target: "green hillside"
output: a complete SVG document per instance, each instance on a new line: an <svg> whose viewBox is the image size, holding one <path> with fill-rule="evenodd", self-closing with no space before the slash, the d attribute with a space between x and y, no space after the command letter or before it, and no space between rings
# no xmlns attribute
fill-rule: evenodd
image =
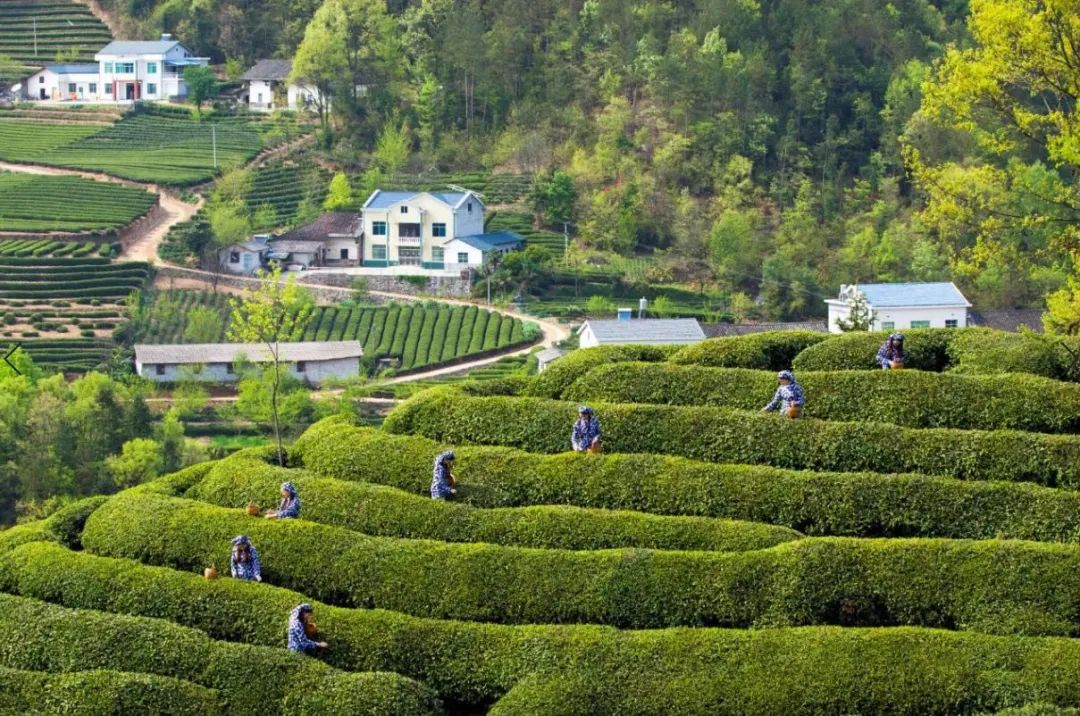
<svg viewBox="0 0 1080 716"><path fill-rule="evenodd" d="M66 62L94 62L94 55L113 39L108 29L91 11L86 5L69 0L0 0L0 53L30 66L42 66L56 62L58 53L62 53Z"/></svg>

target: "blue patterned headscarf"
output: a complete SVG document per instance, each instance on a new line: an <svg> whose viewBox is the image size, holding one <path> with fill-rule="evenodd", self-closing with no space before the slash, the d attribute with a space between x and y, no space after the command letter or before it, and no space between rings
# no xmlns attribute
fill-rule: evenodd
<svg viewBox="0 0 1080 716"><path fill-rule="evenodd" d="M293 622L299 621L301 614L306 612L309 613L313 611L311 605L307 603L303 603L293 608L290 617L290 621Z"/></svg>
<svg viewBox="0 0 1080 716"><path fill-rule="evenodd" d="M792 383L796 382L795 381L793 373L789 370L782 370L777 375L778 379L785 379Z"/></svg>
<svg viewBox="0 0 1080 716"><path fill-rule="evenodd" d="M236 537L232 541L232 546L237 547L243 545L252 545L249 537L245 535L241 535Z"/></svg>
<svg viewBox="0 0 1080 716"><path fill-rule="evenodd" d="M454 451L448 450L443 452L436 456L435 461L436 466L442 464L446 461L451 460L455 460L456 458Z"/></svg>
<svg viewBox="0 0 1080 716"><path fill-rule="evenodd" d="M904 335L901 333L895 333L890 335L890 339L899 342L904 342Z"/></svg>
<svg viewBox="0 0 1080 716"><path fill-rule="evenodd" d="M585 405L581 405L578 409L579 415L593 415L593 410L589 406Z"/></svg>
<svg viewBox="0 0 1080 716"><path fill-rule="evenodd" d="M291 481L287 481L281 484L281 489L287 492L294 497L296 496L297 492L295 485Z"/></svg>

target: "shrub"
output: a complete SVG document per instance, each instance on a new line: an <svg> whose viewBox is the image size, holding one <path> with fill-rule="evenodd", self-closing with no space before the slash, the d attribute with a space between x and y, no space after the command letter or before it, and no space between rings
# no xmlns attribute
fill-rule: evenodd
<svg viewBox="0 0 1080 716"><path fill-rule="evenodd" d="M215 714L222 710L215 691L182 680L145 674L98 670L59 674L17 670L0 667L0 710L12 713L117 713Z"/></svg>
<svg viewBox="0 0 1080 716"><path fill-rule="evenodd" d="M653 674L699 673L702 684L718 683L725 699L716 713L889 713L896 703L906 713L953 713L1023 704L1037 700L1071 704L1080 700L1080 640L1006 637L909 628L859 630L831 628L772 629L748 631L708 629L633 632L588 625L516 627L421 619L375 610L347 610L313 603L321 631L332 644L323 657L338 667L363 671L386 670L407 674L463 704L483 707L535 672L571 680L574 674L605 674L630 681ZM282 615L305 597L283 589L226 579L209 582L198 576L70 551L53 545L26 545L16 554L0 559L0 578L29 596L43 597L71 606L95 606L120 613L153 614L204 630L214 637L278 646L283 634ZM39 624L39 614L65 612L78 645L99 621L95 612L70 612L29 601L40 611L27 614L0 610L0 620L15 627ZM232 671L236 664L222 660L214 676L242 684L264 702L267 692L279 692L287 675L272 671ZM41 654L29 644L49 645L51 655L67 655L63 638L0 646L0 653ZM148 620L109 616L95 637ZM634 711L670 713L661 690L654 705L637 704ZM229 652L260 650L228 644ZM308 680L309 691L319 691L314 679ZM83 614L93 616L83 624L76 617ZM192 631L169 625L177 634ZM313 669L317 660L300 660Z"/></svg>
<svg viewBox="0 0 1080 716"><path fill-rule="evenodd" d="M13 311L5 312L3 321L5 325L14 325L17 321L17 317Z"/></svg>
<svg viewBox="0 0 1080 716"><path fill-rule="evenodd" d="M639 361L654 362L667 360L670 356L680 350L682 346L608 346L577 350L561 358L532 379L532 383L523 394L531 396L557 398L577 379L599 365L611 362L628 361Z"/></svg>
<svg viewBox="0 0 1080 716"><path fill-rule="evenodd" d="M953 371L965 373L1000 373L1025 372L1052 378L1064 378L1056 346L1052 341L1038 335L1011 333L983 328L969 328L958 334L948 345L948 354Z"/></svg>
<svg viewBox="0 0 1080 716"><path fill-rule="evenodd" d="M838 371L801 373L796 376L806 393L805 416L830 420L865 420L886 422L913 427L935 427L1026 430L1044 432L1076 432L1080 427L1080 386L1025 374L969 376L912 371ZM776 375L759 371L649 363L603 364L576 381L561 397L576 401L634 402L685 405L719 405L754 410L766 404L776 389Z"/></svg>
<svg viewBox="0 0 1080 716"><path fill-rule="evenodd" d="M855 370L879 368L875 361L877 352L889 333L885 332L851 332L832 336L825 340L809 346L795 357L791 366L795 371L816 371ZM947 348L950 341L967 329L917 329L904 332L906 357L905 368L939 372L948 366Z"/></svg>
<svg viewBox="0 0 1080 716"><path fill-rule="evenodd" d="M273 504L283 481L292 480L303 494L303 518L316 522L343 527L370 535L455 542L474 542L574 550L631 547L680 550L740 551L764 548L801 537L790 529L750 523L695 517L665 517L629 512L618 512L562 506L539 506L490 510L433 500L384 486L305 476L254 459L233 457L220 463L185 496L225 507L244 507L251 499L263 504Z"/></svg>
<svg viewBox="0 0 1080 716"><path fill-rule="evenodd" d="M828 334L802 330L773 331L743 336L722 337L708 340L682 348L669 358L673 363L692 364L717 367L742 368L776 371L790 368L795 357L806 348L829 338Z"/></svg>
<svg viewBox="0 0 1080 716"><path fill-rule="evenodd" d="M355 706L373 705L357 691L372 685L374 694L382 693L389 699L373 710L350 708L354 705L343 700L339 707L342 713L394 713L397 702L407 715L438 712L433 692L419 684L392 674L343 673L316 660L277 648L212 641L205 633L160 619L115 615L85 609L72 610L6 594L0 596L0 623L7 633L18 633L20 638L0 644L0 666L44 672L76 672L92 669L141 671L191 682L207 689L216 689L229 713L264 714L296 711L290 704L303 703L307 691L329 688L342 695L359 697ZM36 566L64 563L66 556L78 554L52 544L26 545L11 559L41 561ZM37 595L67 601L81 601L83 606L110 601L90 592L43 591L26 583L19 586ZM285 611L276 615L277 647L283 640ZM124 573L119 564L86 563L89 568L110 566L117 577ZM158 613L166 611L165 604L157 602ZM238 624L251 621L240 617ZM397 689L388 688L396 681Z"/></svg>
<svg viewBox="0 0 1080 716"><path fill-rule="evenodd" d="M30 330L25 330L21 332L21 336L25 338L32 338L37 337L40 335L38 331Z"/></svg>
<svg viewBox="0 0 1080 716"><path fill-rule="evenodd" d="M615 452L669 454L709 461L760 464L799 469L888 472L917 472L969 479L1030 481L1051 486L1080 488L1080 437L1004 431L902 428L881 423L832 422L808 419L792 420L782 417L718 407L694 407L633 404L605 404L594 406L603 425L605 448ZM499 444L542 453L562 453L569 445L569 432L576 415L576 404L535 398L493 397L469 397L451 388L437 388L423 392L396 407L382 426L390 432L416 434L452 443Z"/></svg>
<svg viewBox="0 0 1080 716"><path fill-rule="evenodd" d="M1054 545L1025 542L972 543L968 541L825 538L803 539L752 552L683 552L640 550L569 551L379 538L301 520L271 522L231 510L154 494L116 496L92 514L81 537L84 547L92 553L187 569L225 563L233 535L246 533L260 549L264 580L342 606L389 609L419 616L510 623L597 623L629 628L720 625L734 627L839 624L850 626L912 625L1034 635L1080 635L1080 615L1075 614L1075 575L1080 575L1080 545Z"/></svg>
<svg viewBox="0 0 1080 716"><path fill-rule="evenodd" d="M1080 543L1080 493L1044 488L1029 483L971 482L922 476L793 471L768 467L704 463L658 455L537 455L504 448L458 447L459 501L485 508L549 504L563 504L664 514L702 515L785 525L808 534L879 537L910 536L986 539L996 537ZM327 419L309 428L290 450L290 458L316 474L382 483L421 494L427 490L431 460L444 446L422 437L389 435L379 430L352 427L337 419Z"/></svg>

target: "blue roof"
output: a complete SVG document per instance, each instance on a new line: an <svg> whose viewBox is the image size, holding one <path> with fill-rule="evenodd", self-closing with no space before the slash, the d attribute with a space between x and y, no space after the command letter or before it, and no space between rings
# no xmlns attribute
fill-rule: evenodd
<svg viewBox="0 0 1080 716"><path fill-rule="evenodd" d="M456 237L454 239L485 252L497 249L503 249L512 248L524 242L524 238L514 232L506 231L499 231L480 234Z"/></svg>
<svg viewBox="0 0 1080 716"><path fill-rule="evenodd" d="M46 69L57 74L66 74L70 75L81 74L97 74L99 68L97 64L53 64L46 66Z"/></svg>
<svg viewBox="0 0 1080 716"><path fill-rule="evenodd" d="M467 194L460 192L434 192L412 191L390 191L376 190L368 199L362 208L379 209L386 209L398 203L426 194L431 196L449 206L454 208ZM475 196L473 192L469 193Z"/></svg>
<svg viewBox="0 0 1080 716"><path fill-rule="evenodd" d="M176 40L168 40L138 41L112 41L96 54L102 55L128 55L151 54L164 54L180 43Z"/></svg>
<svg viewBox="0 0 1080 716"><path fill-rule="evenodd" d="M888 307L945 306L967 306L971 305L952 282L940 282L938 283L902 283L880 284L859 284L856 288L865 295L868 303L875 308Z"/></svg>

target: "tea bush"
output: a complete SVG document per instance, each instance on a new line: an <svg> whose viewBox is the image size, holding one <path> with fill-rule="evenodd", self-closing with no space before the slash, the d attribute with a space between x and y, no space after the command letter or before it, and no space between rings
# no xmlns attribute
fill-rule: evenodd
<svg viewBox="0 0 1080 716"><path fill-rule="evenodd" d="M807 348L829 338L829 334L804 330L773 331L741 336L733 336L710 339L682 348L671 356L669 360L674 363L717 367L740 368L776 371L790 368L795 357Z"/></svg>

